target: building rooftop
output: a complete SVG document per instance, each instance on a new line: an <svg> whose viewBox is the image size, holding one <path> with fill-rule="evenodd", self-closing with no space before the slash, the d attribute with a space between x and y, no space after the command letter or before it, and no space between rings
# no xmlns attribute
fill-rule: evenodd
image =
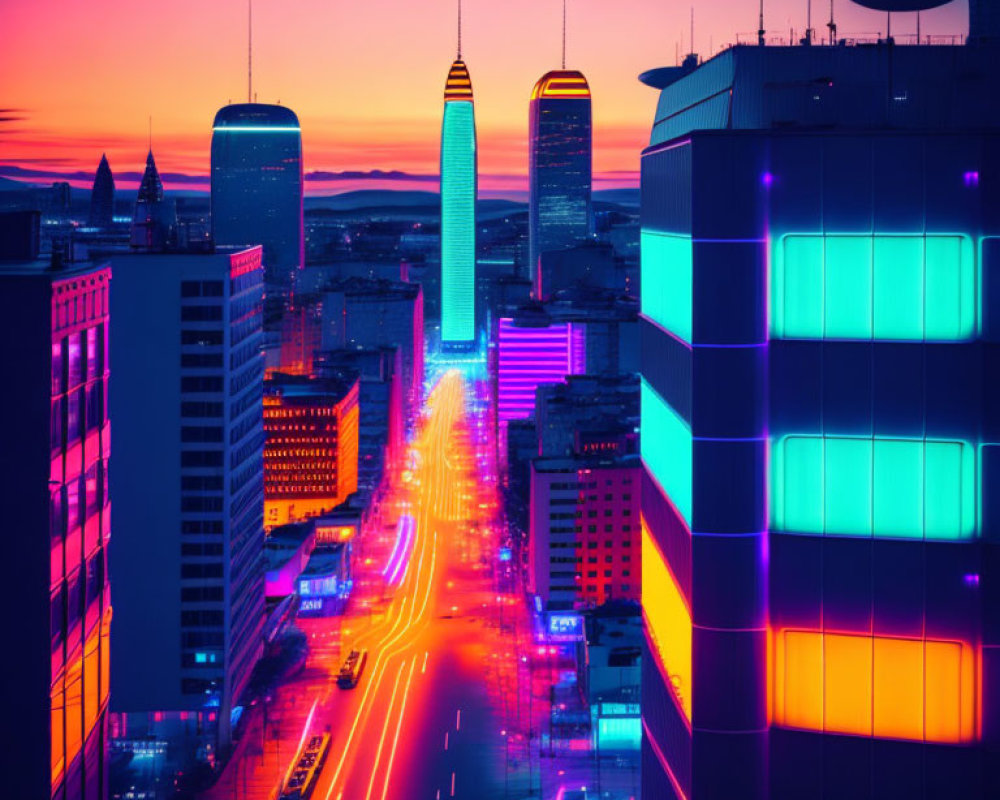
<svg viewBox="0 0 1000 800"><path fill-rule="evenodd" d="M1000 48L991 46L902 46L882 41L876 44L820 46L733 46L691 70L665 68L644 73L643 81L661 90L650 142L651 147L703 130L795 130L850 131L861 129L959 131L1000 127L1000 97L995 90L995 67Z"/></svg>
<svg viewBox="0 0 1000 800"><path fill-rule="evenodd" d="M636 468L640 467L640 459L638 454L603 454L543 457L534 459L532 463L536 472L560 473L567 472L577 472L581 470Z"/></svg>
<svg viewBox="0 0 1000 800"><path fill-rule="evenodd" d="M251 103L239 103L225 106L218 111L213 122L213 129L220 130L239 128L248 128L252 129L260 127L266 128L273 127L299 130L299 120L295 113L289 108L279 105Z"/></svg>
<svg viewBox="0 0 1000 800"><path fill-rule="evenodd" d="M301 574L300 578L310 578L326 576L339 571L341 563L347 552L347 543L339 543L325 544L313 551L306 567Z"/></svg>
<svg viewBox="0 0 1000 800"><path fill-rule="evenodd" d="M358 382L357 376L325 376L320 378L276 372L264 381L264 397L279 397L283 400L306 399L313 401L319 398L327 398L335 402L342 400Z"/></svg>
<svg viewBox="0 0 1000 800"><path fill-rule="evenodd" d="M589 99L591 95L588 82L581 72L573 70L553 70L542 76L535 85L532 92L531 99Z"/></svg>
<svg viewBox="0 0 1000 800"><path fill-rule="evenodd" d="M444 95L446 101L462 100L473 101L473 93L470 74L464 60L456 59L453 63L448 73Z"/></svg>

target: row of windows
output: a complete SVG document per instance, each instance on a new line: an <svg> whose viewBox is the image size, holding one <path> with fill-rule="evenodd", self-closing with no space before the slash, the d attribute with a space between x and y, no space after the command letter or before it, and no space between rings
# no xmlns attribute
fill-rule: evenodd
<svg viewBox="0 0 1000 800"><path fill-rule="evenodd" d="M224 404L220 402L206 402L186 401L181 403L181 417L187 418L196 417L222 417L224 412Z"/></svg>
<svg viewBox="0 0 1000 800"><path fill-rule="evenodd" d="M202 330L182 329L180 336L180 342L182 346L222 346L224 343L224 331L219 329Z"/></svg>
<svg viewBox="0 0 1000 800"><path fill-rule="evenodd" d="M107 420L104 398L104 381L92 383L84 388L72 391L68 395L52 399L50 413L50 449L54 453L73 446L87 433L101 427Z"/></svg>
<svg viewBox="0 0 1000 800"><path fill-rule="evenodd" d="M206 602L221 602L224 598L224 589L220 586L197 586L193 587L183 587L181 590L181 602L189 603Z"/></svg>
<svg viewBox="0 0 1000 800"><path fill-rule="evenodd" d="M187 535L198 535L203 534L220 535L224 533L224 523L220 520L183 520L181 523L181 533Z"/></svg>
<svg viewBox="0 0 1000 800"><path fill-rule="evenodd" d="M194 451L181 451L181 468L187 468L216 467L223 467L223 452L219 450L205 451L198 450Z"/></svg>
<svg viewBox="0 0 1000 800"><path fill-rule="evenodd" d="M186 628L195 627L218 627L224 625L224 613L220 610L201 610L182 610L181 615L181 626Z"/></svg>
<svg viewBox="0 0 1000 800"><path fill-rule="evenodd" d="M219 426L190 426L186 425L181 427L181 442L189 443L192 442L217 443L223 441L223 428Z"/></svg>
<svg viewBox="0 0 1000 800"><path fill-rule="evenodd" d="M220 376L183 376L181 379L181 389L182 393L218 393L223 391L223 378Z"/></svg>
<svg viewBox="0 0 1000 800"><path fill-rule="evenodd" d="M91 465L83 476L68 482L52 493L50 500L50 534L53 540L60 540L81 525L83 521L92 516L108 504L108 483L105 460L98 460Z"/></svg>
<svg viewBox="0 0 1000 800"><path fill-rule="evenodd" d="M53 342L51 356L51 395L57 396L104 375L107 361L107 334L105 325L101 324Z"/></svg>
<svg viewBox="0 0 1000 800"><path fill-rule="evenodd" d="M215 496L193 495L193 496L181 496L181 509L182 513L221 513L224 509L224 499L220 496Z"/></svg>
<svg viewBox="0 0 1000 800"><path fill-rule="evenodd" d="M223 577L223 564L216 562L214 563L185 563L181 565L181 579L210 579L214 578L218 579Z"/></svg>
<svg viewBox="0 0 1000 800"><path fill-rule="evenodd" d="M69 634L81 625L85 610L100 599L104 590L106 572L104 551L100 548L87 562L84 569L75 571L65 580L60 582L50 598L50 630L52 653L57 652L66 641Z"/></svg>
<svg viewBox="0 0 1000 800"><path fill-rule="evenodd" d="M222 297L224 292L223 282L219 281L182 281L180 288L181 298L208 297Z"/></svg>
<svg viewBox="0 0 1000 800"><path fill-rule="evenodd" d="M184 491L222 491L224 482L222 476L214 475L183 475L181 478L181 489Z"/></svg>
<svg viewBox="0 0 1000 800"><path fill-rule="evenodd" d="M221 305L213 304L209 305L183 305L181 308L181 322L215 322L222 321L223 317L223 309Z"/></svg>
<svg viewBox="0 0 1000 800"><path fill-rule="evenodd" d="M224 360L221 353L181 353L181 367L188 369L222 369Z"/></svg>

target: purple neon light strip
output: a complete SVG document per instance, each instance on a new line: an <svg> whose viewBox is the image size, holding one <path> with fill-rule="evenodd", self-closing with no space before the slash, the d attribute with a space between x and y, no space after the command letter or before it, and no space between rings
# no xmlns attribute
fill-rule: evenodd
<svg viewBox="0 0 1000 800"><path fill-rule="evenodd" d="M404 515L400 519L397 529L397 535L393 550L388 562L383 572L383 576L390 585L396 585L405 575L406 571L404 567L408 567L410 550L413 537L415 521L411 515Z"/></svg>

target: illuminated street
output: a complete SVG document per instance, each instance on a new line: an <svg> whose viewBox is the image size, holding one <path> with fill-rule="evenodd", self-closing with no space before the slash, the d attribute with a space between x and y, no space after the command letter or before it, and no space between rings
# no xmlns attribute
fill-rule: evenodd
<svg viewBox="0 0 1000 800"><path fill-rule="evenodd" d="M516 658L508 636L500 640L503 607L516 608L512 597L496 594L490 556L494 546L495 482L478 478L475 445L467 422L465 385L456 371L442 377L427 401L425 420L414 441L410 466L384 507L385 530L360 555L356 589L347 616L299 620L310 641L310 655L304 672L277 692L269 708L268 732L248 731L249 746L233 761L209 797L271 797L305 734L330 730L333 744L313 798L503 797L507 744L499 688L502 680L512 689ZM383 577L383 569L394 556L395 520L402 513L414 517L412 542L396 575ZM351 648L368 651L368 663L356 689L337 689L336 674Z"/></svg>

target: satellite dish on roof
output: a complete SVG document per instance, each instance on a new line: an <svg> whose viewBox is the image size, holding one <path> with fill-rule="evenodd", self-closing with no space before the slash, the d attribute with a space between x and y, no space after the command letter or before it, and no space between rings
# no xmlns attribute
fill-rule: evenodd
<svg viewBox="0 0 1000 800"><path fill-rule="evenodd" d="M945 5L952 0L852 0L857 4L870 9L891 12L908 12L921 11Z"/></svg>

